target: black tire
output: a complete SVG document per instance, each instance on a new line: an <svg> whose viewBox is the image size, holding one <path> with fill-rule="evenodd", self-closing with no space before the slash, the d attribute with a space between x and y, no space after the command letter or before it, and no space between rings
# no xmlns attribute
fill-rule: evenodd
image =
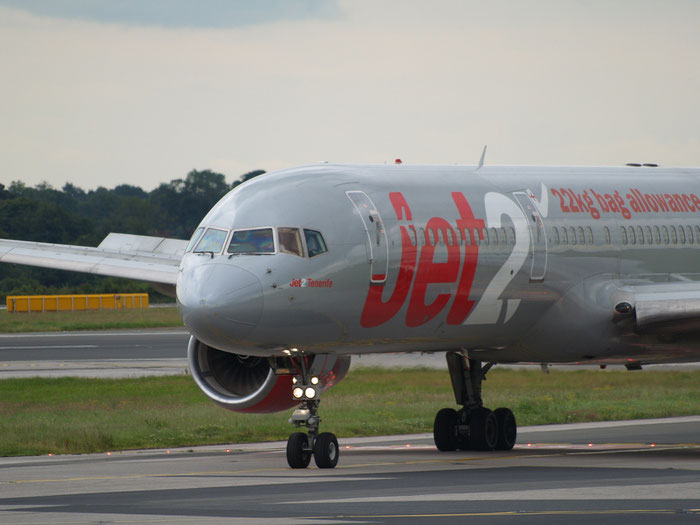
<svg viewBox="0 0 700 525"><path fill-rule="evenodd" d="M455 429L457 422L457 413L454 409L448 408L443 408L437 414L434 423L434 441L436 446L439 451L452 451L456 450L458 445L455 433Z"/></svg>
<svg viewBox="0 0 700 525"><path fill-rule="evenodd" d="M306 434L299 432L295 432L289 436L287 444L286 452L288 464L292 469L299 469L308 467L311 457L311 452L305 449L308 447L308 438Z"/></svg>
<svg viewBox="0 0 700 525"><path fill-rule="evenodd" d="M498 425L496 417L492 411L486 408L479 408L472 411L470 415L469 424L470 432L469 443L471 450L489 451L494 450L498 437Z"/></svg>
<svg viewBox="0 0 700 525"><path fill-rule="evenodd" d="M337 464L339 457L339 449L337 440L335 435L331 433L322 433L317 436L313 451L315 462L318 468L334 468Z"/></svg>
<svg viewBox="0 0 700 525"><path fill-rule="evenodd" d="M470 443L469 436L456 433L456 441L457 449L461 451L467 451L472 450ZM469 421L469 412L463 408L457 412L457 420L456 425L464 427L464 426L468 427Z"/></svg>
<svg viewBox="0 0 700 525"><path fill-rule="evenodd" d="M499 408L494 411L498 426L498 437L495 449L504 451L511 450L514 446L517 436L517 423L513 412L507 408Z"/></svg>

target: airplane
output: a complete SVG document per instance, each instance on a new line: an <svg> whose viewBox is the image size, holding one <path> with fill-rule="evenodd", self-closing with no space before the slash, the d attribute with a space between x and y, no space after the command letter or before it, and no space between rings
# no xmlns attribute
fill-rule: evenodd
<svg viewBox="0 0 700 525"><path fill-rule="evenodd" d="M262 413L294 409L290 421L296 428L287 441L286 457L290 468L306 468L313 457L318 468L335 468L339 457L338 439L330 432L320 432L319 396L346 376L352 355L387 352L444 352L458 409L444 407L434 418L434 439L437 450L512 450L517 436L516 417L510 409L484 407L481 386L494 364L512 363L624 365L631 371L652 363L700 361L700 169L634 164L616 167L565 167L483 166L483 154L478 166L389 164L377 165L323 163L268 173L234 188L209 211L189 241L111 233L97 248L0 239L0 262L32 265L144 280L175 296L190 338L188 348L189 368L197 385L215 403L235 412Z"/></svg>

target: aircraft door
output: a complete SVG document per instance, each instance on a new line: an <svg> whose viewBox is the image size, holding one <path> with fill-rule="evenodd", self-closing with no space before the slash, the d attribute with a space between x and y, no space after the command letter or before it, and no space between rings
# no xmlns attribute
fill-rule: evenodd
<svg viewBox="0 0 700 525"><path fill-rule="evenodd" d="M527 220L530 234L532 250L532 261L530 281L543 281L545 276L547 259L547 244L546 233L541 216L531 197L524 192L517 192L513 194L524 213Z"/></svg>
<svg viewBox="0 0 700 525"><path fill-rule="evenodd" d="M384 225L379 213L370 198L363 191L347 191L346 194L357 210L362 220L367 237L369 247L370 277L370 284L383 285L386 281L388 269L388 244L387 237Z"/></svg>

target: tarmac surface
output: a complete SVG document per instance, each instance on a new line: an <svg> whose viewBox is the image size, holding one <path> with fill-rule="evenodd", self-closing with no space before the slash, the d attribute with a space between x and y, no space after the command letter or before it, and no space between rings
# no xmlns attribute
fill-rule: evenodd
<svg viewBox="0 0 700 525"><path fill-rule="evenodd" d="M657 420L528 427L520 429L518 444L512 452L437 452L429 434L341 440L340 464L333 470L287 468L283 443L235 444L187 449L142 451L74 456L0 458L0 524L108 523L249 523L253 524L462 523L641 523L700 523L700 416Z"/></svg>

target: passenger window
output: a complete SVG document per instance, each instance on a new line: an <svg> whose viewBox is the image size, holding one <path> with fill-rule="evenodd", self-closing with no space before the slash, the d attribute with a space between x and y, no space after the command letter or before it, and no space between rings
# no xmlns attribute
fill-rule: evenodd
<svg viewBox="0 0 700 525"><path fill-rule="evenodd" d="M595 244L594 243L593 234L591 227L586 227L587 238L587 242L591 245Z"/></svg>
<svg viewBox="0 0 700 525"><path fill-rule="evenodd" d="M313 257L320 254L324 253L328 251L327 246L325 242L321 233L317 231L312 230L304 229L304 234L308 253L309 257Z"/></svg>
<svg viewBox="0 0 700 525"><path fill-rule="evenodd" d="M583 245L584 244L585 244L584 232L583 228L579 226L578 229L578 243Z"/></svg>
<svg viewBox="0 0 700 525"><path fill-rule="evenodd" d="M500 230L500 235L503 243L507 245L508 243L507 235L506 230L504 227L501 227Z"/></svg>
<svg viewBox="0 0 700 525"><path fill-rule="evenodd" d="M510 235L511 244L515 244L516 240L516 236L515 231L513 227L509 227Z"/></svg>
<svg viewBox="0 0 700 525"><path fill-rule="evenodd" d="M189 242L185 251L186 253L190 252L193 248L194 246L200 238L205 228L203 227L199 227L194 233Z"/></svg>
<svg viewBox="0 0 700 525"><path fill-rule="evenodd" d="M561 228L562 238L562 244L568 244L568 239L566 226Z"/></svg>
<svg viewBox="0 0 700 525"><path fill-rule="evenodd" d="M492 244L497 245L499 244L498 234L497 230L494 228L490 228L489 231L489 237Z"/></svg>
<svg viewBox="0 0 700 525"><path fill-rule="evenodd" d="M279 244L281 253L287 253L303 257L303 251L300 233L298 228L279 227L278 230Z"/></svg>
<svg viewBox="0 0 700 525"><path fill-rule="evenodd" d="M446 241L447 245L450 246L459 246L459 243L454 230L448 230L448 235Z"/></svg>
<svg viewBox="0 0 700 525"><path fill-rule="evenodd" d="M463 229L460 229L460 234L463 246L464 245L471 245L470 233L468 232L470 231L465 228L461 228Z"/></svg>
<svg viewBox="0 0 700 525"><path fill-rule="evenodd" d="M572 245L575 245L576 243L576 232L574 227L570 227L569 230L570 235L569 236Z"/></svg>
<svg viewBox="0 0 700 525"><path fill-rule="evenodd" d="M695 242L698 244L700 244L700 226L696 226L694 227L695 237Z"/></svg>
<svg viewBox="0 0 700 525"><path fill-rule="evenodd" d="M665 244L669 244L669 233L668 229L665 225L663 226L662 227L663 239L663 243Z"/></svg>
<svg viewBox="0 0 700 525"><path fill-rule="evenodd" d="M485 228L483 229L482 230L482 236L483 244L488 245L490 244L490 239L488 234L488 230Z"/></svg>
<svg viewBox="0 0 700 525"><path fill-rule="evenodd" d="M480 245L480 239L479 230L475 228L473 230L473 240L475 245Z"/></svg>
<svg viewBox="0 0 700 525"><path fill-rule="evenodd" d="M552 228L553 236L553 241L557 246L560 242L559 235L558 231L559 230L555 227Z"/></svg>
<svg viewBox="0 0 700 525"><path fill-rule="evenodd" d="M636 238L634 228L631 226L629 226L628 229L628 236L630 244L636 244Z"/></svg>
<svg viewBox="0 0 700 525"><path fill-rule="evenodd" d="M672 244L677 244L678 241L677 236L676 228L674 226L670 226L670 232L671 240Z"/></svg>
<svg viewBox="0 0 700 525"><path fill-rule="evenodd" d="M260 228L258 229L240 230L234 231L227 252L231 254L270 254L275 252L275 246L272 228Z"/></svg>
<svg viewBox="0 0 700 525"><path fill-rule="evenodd" d="M611 236L609 228L607 226L603 228L605 237L605 240L606 244L611 244Z"/></svg>
<svg viewBox="0 0 700 525"><path fill-rule="evenodd" d="M639 241L639 244L644 244L645 242L644 234L643 230L641 226L637 226L637 237Z"/></svg>
<svg viewBox="0 0 700 525"><path fill-rule="evenodd" d="M657 244L661 244L661 238L660 231L658 226L654 226L653 230L654 234L654 242Z"/></svg>
<svg viewBox="0 0 700 525"><path fill-rule="evenodd" d="M227 236L228 236L228 231L214 228L208 228L194 250L194 253L212 253L216 254L220 253L222 249Z"/></svg>
<svg viewBox="0 0 700 525"><path fill-rule="evenodd" d="M651 228L648 226L646 226L645 229L646 236L646 240L647 244L652 244L653 241L652 236Z"/></svg>
<svg viewBox="0 0 700 525"><path fill-rule="evenodd" d="M686 233L688 245L693 243L693 234L691 226L687 225L689 226L686 226Z"/></svg>
<svg viewBox="0 0 700 525"><path fill-rule="evenodd" d="M685 231L682 225L678 227L678 231L680 242L681 244L685 244L686 240Z"/></svg>
<svg viewBox="0 0 700 525"><path fill-rule="evenodd" d="M626 230L624 226L620 226L622 242L625 245L629 244L628 243L628 239Z"/></svg>

